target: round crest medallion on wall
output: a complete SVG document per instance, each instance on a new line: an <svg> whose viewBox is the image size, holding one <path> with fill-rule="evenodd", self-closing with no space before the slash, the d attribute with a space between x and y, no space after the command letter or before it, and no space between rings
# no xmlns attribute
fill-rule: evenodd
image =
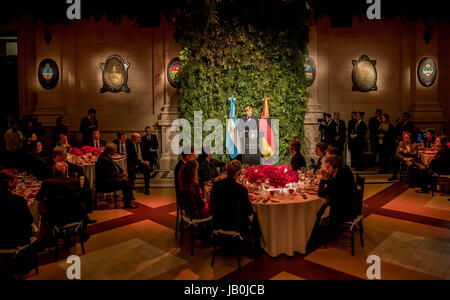
<svg viewBox="0 0 450 300"><path fill-rule="evenodd" d="M107 92L111 92L115 93L120 92L125 92L129 93L131 91L127 85L128 75L128 68L130 67L130 63L125 63L121 57L117 55L112 55L107 59L105 63L101 63L100 66L102 70L102 74L103 86L100 91L102 93Z"/></svg>
<svg viewBox="0 0 450 300"><path fill-rule="evenodd" d="M355 91L367 92L372 91L377 91L377 79L376 60L371 60L367 55L363 55L357 60L352 61L353 66L352 77L353 85L352 90Z"/></svg>
<svg viewBox="0 0 450 300"><path fill-rule="evenodd" d="M425 87L431 87L434 83L437 77L437 66L434 60L430 57L425 57L419 62L417 73L418 71L418 78L421 85Z"/></svg>
<svg viewBox="0 0 450 300"><path fill-rule="evenodd" d="M180 83L177 77L177 76L180 70L181 72L182 65L180 60L178 57L174 57L176 58L171 59L168 65L167 70L167 78L170 85L175 88L180 88Z"/></svg>
<svg viewBox="0 0 450 300"><path fill-rule="evenodd" d="M316 76L316 67L314 62L312 58L308 57L305 59L304 66L304 70L307 86L308 87L309 87L314 83Z"/></svg>
<svg viewBox="0 0 450 300"><path fill-rule="evenodd" d="M51 59L46 59L42 60L38 68L38 78L41 85L44 89L53 89L57 85L59 78L59 70L57 65L56 62Z"/></svg>

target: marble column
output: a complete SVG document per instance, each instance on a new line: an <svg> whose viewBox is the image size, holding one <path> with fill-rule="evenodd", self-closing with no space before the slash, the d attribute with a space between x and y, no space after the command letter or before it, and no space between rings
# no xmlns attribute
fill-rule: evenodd
<svg viewBox="0 0 450 300"><path fill-rule="evenodd" d="M172 152L171 148L171 144L172 138L178 133L171 130L171 126L174 120L178 119L178 115L179 107L174 105L166 104L161 109L160 119L158 121L158 125L161 131L161 147L160 170L172 170L175 168L178 158L178 156Z"/></svg>
<svg viewBox="0 0 450 300"><path fill-rule="evenodd" d="M317 26L311 26L309 34L310 36L310 40L308 46L309 57L311 57L315 63L316 67L316 81L308 88L310 95L307 107L307 113L304 122L304 154L308 165L311 159L317 160L317 156L315 154L315 144L320 141L319 126L317 119L323 118L323 110L318 102L319 90L319 82L324 80L324 78L328 78L323 70L327 70L320 67L319 49L318 30Z"/></svg>

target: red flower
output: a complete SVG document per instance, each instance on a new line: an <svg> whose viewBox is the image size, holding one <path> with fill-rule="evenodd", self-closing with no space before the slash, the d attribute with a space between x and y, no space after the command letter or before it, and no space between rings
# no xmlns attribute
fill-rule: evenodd
<svg viewBox="0 0 450 300"><path fill-rule="evenodd" d="M270 185L277 188L281 188L285 187L289 183L293 183L298 181L298 177L296 172L290 169L284 164L278 167L274 165L263 165L256 167L251 166L246 170L245 177L250 183L254 184L259 180L263 182L269 180Z"/></svg>

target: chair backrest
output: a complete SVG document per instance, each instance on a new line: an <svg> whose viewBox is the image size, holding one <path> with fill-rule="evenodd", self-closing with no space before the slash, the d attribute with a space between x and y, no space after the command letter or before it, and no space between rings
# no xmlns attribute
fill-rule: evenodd
<svg viewBox="0 0 450 300"><path fill-rule="evenodd" d="M356 186L354 202L355 206L355 216L362 215L362 211L363 201L364 192L365 178L360 176L358 173L356 176Z"/></svg>
<svg viewBox="0 0 450 300"><path fill-rule="evenodd" d="M180 206L182 213L182 215L188 216L190 219L192 221L194 213L194 208L190 200L190 191L188 190L180 190L179 195L179 203L176 203Z"/></svg>

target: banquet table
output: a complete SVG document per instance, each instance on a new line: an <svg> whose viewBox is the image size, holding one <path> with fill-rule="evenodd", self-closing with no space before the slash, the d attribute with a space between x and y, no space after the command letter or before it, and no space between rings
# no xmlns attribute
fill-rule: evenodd
<svg viewBox="0 0 450 300"><path fill-rule="evenodd" d="M24 179L27 175L21 174L19 176L19 181L17 186L13 193L22 197L27 201L27 205L32 216L34 220L34 224L37 231L40 227L40 223L41 219L39 211L39 201L36 200L36 195L40 189L41 185L41 181L40 181L33 177L28 176L29 178L26 183Z"/></svg>
<svg viewBox="0 0 450 300"><path fill-rule="evenodd" d="M89 184L89 188L92 190L96 189L95 188L95 181L96 177L95 172L95 162L90 162L92 163L80 163L76 165L78 165L83 169L86 179ZM127 170L126 156L121 155L117 155L112 157L115 163L119 166L126 172Z"/></svg>
<svg viewBox="0 0 450 300"><path fill-rule="evenodd" d="M295 252L306 254L306 247L311 235L316 219L316 215L319 210L326 200L317 195L305 193L306 200L299 194L289 195L286 190L280 190L267 201L259 197L252 201L252 205L257 215L262 235L260 245L270 256L275 257L281 254L289 256L293 256ZM205 197L209 201L211 186L207 185L205 188Z"/></svg>

